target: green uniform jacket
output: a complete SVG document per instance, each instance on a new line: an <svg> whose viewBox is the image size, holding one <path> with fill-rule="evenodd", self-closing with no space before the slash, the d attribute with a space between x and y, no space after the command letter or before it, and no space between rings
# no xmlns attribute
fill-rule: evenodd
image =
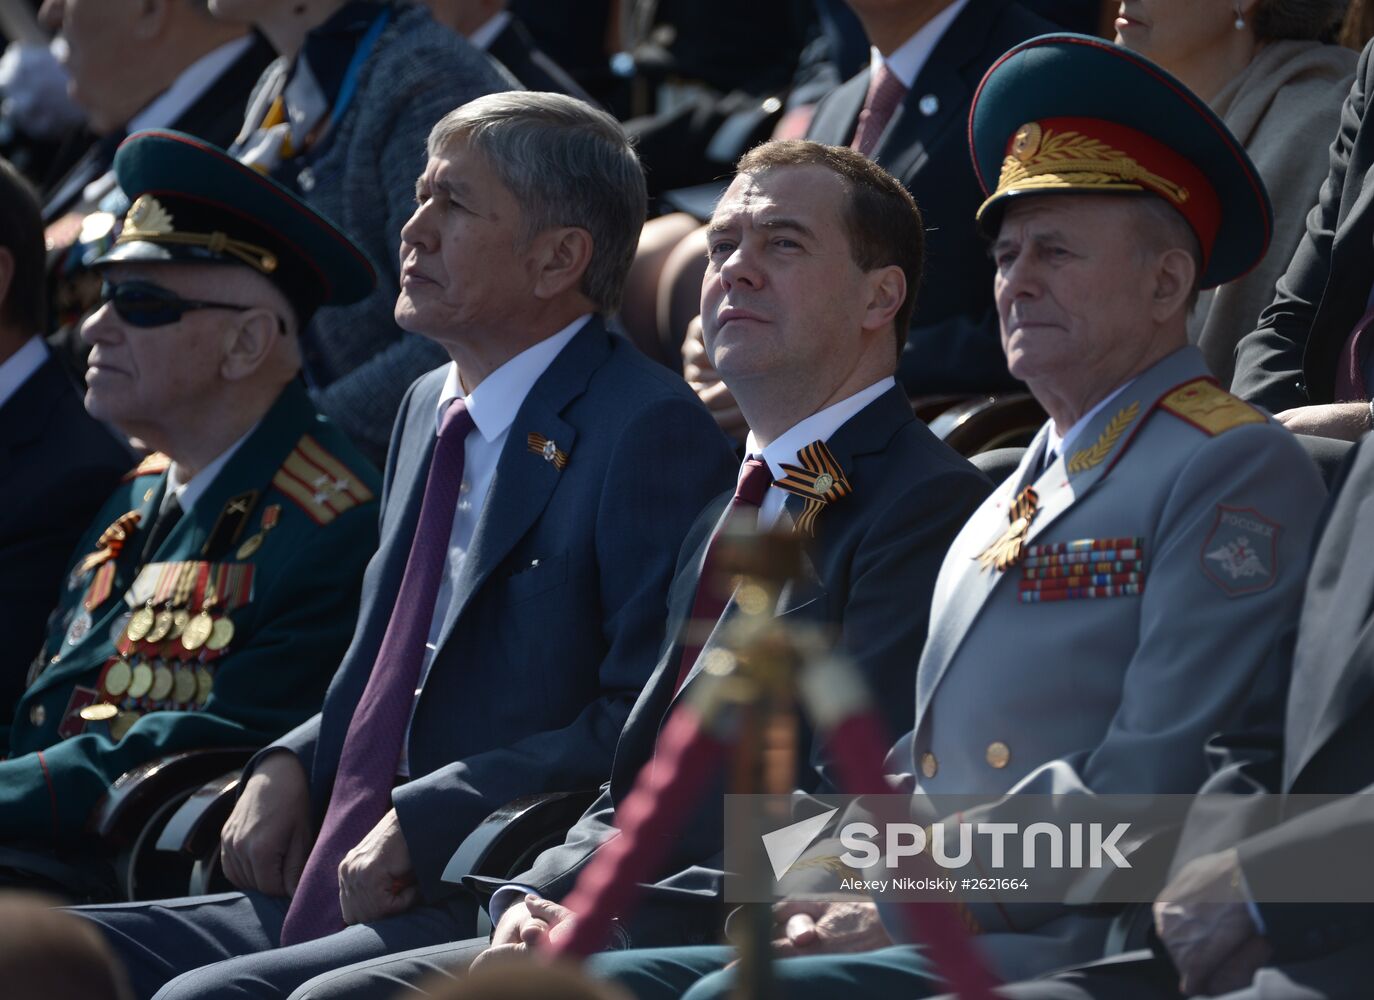
<svg viewBox="0 0 1374 1000"><path fill-rule="evenodd" d="M154 551L143 555L166 488L167 459L151 455L115 490L78 546L60 605L50 618L47 638L9 732L10 759L0 762L0 840L78 837L94 805L118 776L145 761L189 748L264 744L315 713L353 632L363 571L377 543L377 473L341 433L317 416L300 384L292 382ZM230 618L233 638L216 653L228 630L191 652L178 637L129 649L118 669L120 641L127 649L130 612L152 596L157 610L180 608L183 624L208 608L209 619ZM107 596L84 609L100 592L99 569L81 570L86 554L100 551L102 533L128 511L141 517L118 551ZM183 583L183 599L143 593L159 580ZM107 702L108 720L82 718L81 708ZM207 593L204 581L218 578L224 594ZM180 575L174 565L196 564Z"/></svg>

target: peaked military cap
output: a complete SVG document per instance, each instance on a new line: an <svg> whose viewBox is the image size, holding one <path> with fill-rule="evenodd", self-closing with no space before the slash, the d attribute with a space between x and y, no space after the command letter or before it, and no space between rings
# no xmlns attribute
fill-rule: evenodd
<svg viewBox="0 0 1374 1000"><path fill-rule="evenodd" d="M1010 198L1055 193L1154 194L1180 212L1198 238L1203 253L1201 287L1210 288L1242 276L1262 260L1270 239L1274 217L1265 186L1242 146L1204 102L1170 74L1142 56L1096 37L1052 33L1015 45L990 68L975 93L970 114L970 144L976 172L987 199L977 213L983 231L994 234Z"/></svg>
<svg viewBox="0 0 1374 1000"><path fill-rule="evenodd" d="M224 263L245 265L268 277L287 297L303 324L319 305L343 305L361 300L375 288L377 275L365 255L349 238L280 184L236 160L221 149L192 136L169 130L146 130L133 134L119 146L114 162L116 178L131 203L114 246L93 263L101 265L119 261Z"/></svg>

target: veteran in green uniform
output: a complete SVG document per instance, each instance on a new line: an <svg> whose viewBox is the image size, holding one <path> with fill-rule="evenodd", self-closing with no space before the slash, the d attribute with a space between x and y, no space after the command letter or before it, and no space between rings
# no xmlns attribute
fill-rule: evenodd
<svg viewBox="0 0 1374 1000"><path fill-rule="evenodd" d="M115 171L132 204L114 248L96 262L103 278L102 303L81 332L91 346L86 407L151 452L106 502L81 542L9 732L9 759L0 763L0 838L9 843L74 839L110 783L135 765L189 747L263 744L315 713L352 633L362 574L376 543L378 475L338 431L314 412L299 378L298 332L317 305L350 303L370 292L375 280L369 263L345 237L283 189L199 140L173 132L144 132L129 138L116 154Z"/></svg>

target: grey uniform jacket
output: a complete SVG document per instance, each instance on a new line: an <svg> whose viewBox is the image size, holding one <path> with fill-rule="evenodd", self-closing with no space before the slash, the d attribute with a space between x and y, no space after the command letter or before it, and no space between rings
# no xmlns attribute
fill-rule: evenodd
<svg viewBox="0 0 1374 1000"><path fill-rule="evenodd" d="M1188 346L1161 360L1109 401L1038 477L1030 471L1049 429L1043 428L1019 469L973 515L949 550L936 585L929 638L918 672L915 723L909 741L915 791L931 794L1027 794L1190 793L1206 779L1205 742L1255 712L1273 710L1286 666L1281 640L1299 611L1312 534L1326 493L1315 467L1293 436L1262 413L1214 386L1198 350ZM1003 976L1021 978L1096 956L1101 951L1107 918L1066 913L1062 907L1001 907L975 902L970 909L983 931L979 940ZM1044 574L1067 544L1106 540L1123 564L1113 578L1059 600ZM1023 485L1032 485L1040 497L1022 563L1003 572L981 569L978 557L1008 526L1008 508Z"/></svg>

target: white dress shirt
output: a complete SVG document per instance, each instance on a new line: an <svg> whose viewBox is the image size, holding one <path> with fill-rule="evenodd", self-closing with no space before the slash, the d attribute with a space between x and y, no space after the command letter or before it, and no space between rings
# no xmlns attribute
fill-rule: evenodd
<svg viewBox="0 0 1374 1000"><path fill-rule="evenodd" d="M0 364L0 406L4 405L45 362L49 356L49 351L43 339L37 335L33 335L21 348Z"/></svg>
<svg viewBox="0 0 1374 1000"><path fill-rule="evenodd" d="M826 441L842 426L864 408L896 384L894 377L889 376L830 406L802 420L761 450L751 430L746 443L746 454L751 457L761 456L776 480L786 477L781 463L798 464L800 450L816 441ZM493 924L497 923L507 908L527 894L538 895L532 888L512 882L496 890L488 904L488 913ZM788 493L780 489L770 489L759 510L758 527L761 531L771 530L780 515ZM743 480L744 468L742 464L739 479Z"/></svg>
<svg viewBox="0 0 1374 1000"><path fill-rule="evenodd" d="M870 51L870 68L874 75L883 64L909 89L914 85L916 79L945 32L967 4L969 0L957 0L929 20L926 24L889 55L885 57L873 46Z"/></svg>
<svg viewBox="0 0 1374 1000"><path fill-rule="evenodd" d="M514 419L536 381L591 317L586 313L550 337L516 355L487 376L471 393L464 394L456 364L451 364L435 412L436 437L445 412L454 400L462 397L475 426L465 438L464 476L451 530L445 568L435 602L415 696L417 703L441 639L457 609L452 606L453 594ZM403 777L408 776L409 723L397 772Z"/></svg>

